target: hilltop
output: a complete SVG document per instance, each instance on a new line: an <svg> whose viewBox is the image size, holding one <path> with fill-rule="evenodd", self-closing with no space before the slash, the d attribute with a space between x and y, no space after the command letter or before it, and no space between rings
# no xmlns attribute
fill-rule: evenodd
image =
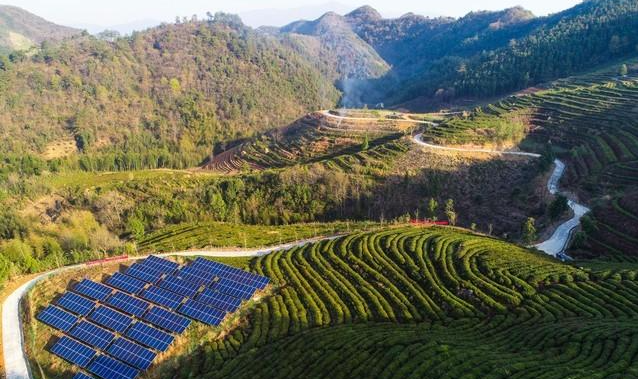
<svg viewBox="0 0 638 379"><path fill-rule="evenodd" d="M81 30L55 24L18 7L5 5L0 5L0 52L8 53L14 50L18 50L23 51L35 46L39 46L42 42L47 41L56 42L68 38L80 35Z"/></svg>
<svg viewBox="0 0 638 379"><path fill-rule="evenodd" d="M136 168L182 168L197 166L209 155L216 143L248 136L291 121L311 110L332 106L337 102L338 92L315 67L294 51L273 38L246 27L235 17L219 15L215 21L192 21L156 27L112 42L85 36L37 51L36 55L8 60L0 75L2 86L13 90L1 94L2 123L0 135L10 142L0 147L0 152L11 157L31 156L30 165L42 167L46 160L60 167L94 170L120 170ZM11 160L2 164L14 165Z"/></svg>

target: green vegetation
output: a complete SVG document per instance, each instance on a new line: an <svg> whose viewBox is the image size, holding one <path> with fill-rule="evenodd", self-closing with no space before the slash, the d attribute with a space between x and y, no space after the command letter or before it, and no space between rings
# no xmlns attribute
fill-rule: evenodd
<svg viewBox="0 0 638 379"><path fill-rule="evenodd" d="M375 174L382 172L393 159L408 150L401 138L418 125L410 122L397 122L391 119L363 121L353 120L337 120L314 112L286 127L273 130L215 156L205 167L220 172L233 172L244 171L248 168L256 169L279 168L318 162L322 163L328 168L342 171Z"/></svg>
<svg viewBox="0 0 638 379"><path fill-rule="evenodd" d="M590 202L594 207L592 216L585 219L583 233L579 234L573 254L582 257L604 257L615 260L634 259L638 238L636 226L638 210L633 205L638 184L638 130L635 125L638 109L635 105L638 98L638 77L633 69L623 78L617 78L618 65L614 65L585 75L559 80L541 92L508 98L476 110L470 114L456 117L438 126L425 131L431 139L463 143L488 144L495 141L493 133L482 133L478 131L490 130L491 126L517 115L525 115L525 130L530 131L520 145L527 149L542 151L545 156L550 157L555 154L567 162L568 174L566 185ZM547 209L552 219L558 218L566 209L566 199L557 197ZM551 146L553 152L545 153L546 146ZM630 61L629 66L634 68L635 62Z"/></svg>
<svg viewBox="0 0 638 379"><path fill-rule="evenodd" d="M138 250L142 252L156 252L175 251L208 247L234 247L251 248L282 244L289 242L324 236L328 236L362 230L373 229L379 225L372 223L341 222L331 223L297 224L278 226L246 225L241 226L225 223L212 222L208 223L189 223L170 226L136 239Z"/></svg>
<svg viewBox="0 0 638 379"><path fill-rule="evenodd" d="M58 41L80 35L81 31L77 29L61 26L47 21L18 7L3 4L0 8L0 52L6 54L12 54L15 56L19 56L30 49L40 46L41 43L48 43Z"/></svg>
<svg viewBox="0 0 638 379"><path fill-rule="evenodd" d="M249 269L272 278L272 286L264 297L247 305L241 316L228 321L219 329L194 327L190 330L148 375L152 378L204 376L208 378L269 376L276 377L329 377L343 375L350 377L404 377L433 375L443 378L474 377L508 378L514 376L525 378L563 378L568 375L594 377L632 377L638 375L635 369L638 285L635 271L622 272L619 276L603 277L595 271L577 268L498 240L448 228L398 228L369 233L361 233L275 253L251 260ZM26 335L31 336L30 351L35 353L50 340L49 329L36 322L25 322ZM47 377L66 377L66 367L51 355L33 353L41 362ZM47 300L46 296L32 295L28 314L32 314ZM60 292L60 287L39 285L33 294Z"/></svg>
<svg viewBox="0 0 638 379"><path fill-rule="evenodd" d="M293 51L272 37L253 31L231 17L219 14L209 21L191 20L170 25L164 25L112 41L87 36L44 47L32 56L12 56L0 72L0 84L12 91L1 91L0 106L10 117L3 121L0 133L8 141L1 148L0 172L8 170L25 174L23 159L34 161L38 169L56 172L65 170L116 171L161 168L186 168L198 165L210 156L214 144L248 136L288 123L311 110L333 106L338 98L337 89L323 79L318 70Z"/></svg>

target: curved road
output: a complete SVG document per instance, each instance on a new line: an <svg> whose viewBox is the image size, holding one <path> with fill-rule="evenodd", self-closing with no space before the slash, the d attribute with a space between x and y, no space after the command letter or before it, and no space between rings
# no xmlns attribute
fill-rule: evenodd
<svg viewBox="0 0 638 379"><path fill-rule="evenodd" d="M21 286L8 296L2 305L2 338L5 373L5 379L30 379L30 369L23 348L24 339L20 314L20 302L24 295L40 281L50 276L66 271L74 270L86 267L85 263L76 265L68 266L46 272L39 275ZM266 248L249 249L217 250L201 250L185 251L157 254L159 256L197 256L220 257L253 257L266 255L277 251L305 245L309 243L338 238L337 234L330 237L307 239ZM130 257L129 260L136 260L145 258L149 255Z"/></svg>
<svg viewBox="0 0 638 379"><path fill-rule="evenodd" d="M6 379L30 379L29 366L23 348L24 337L22 331L20 312L20 302L23 296L38 282L52 275L65 271L83 268L85 264L73 265L43 273L21 286L8 296L2 307L2 336L4 360L6 375ZM574 217L559 226L550 238L534 247L550 255L564 259L568 258L564 252L572 232L578 226L583 215L589 212L589 208L570 199L569 206L574 212ZM262 256L277 251L303 245L321 240L339 238L337 236L323 238L309 239L262 249L210 250L200 250L186 251L158 254L160 256L198 256L221 257L241 257ZM461 152L476 152L503 155L512 155L539 158L539 154L515 151L504 151L483 149L461 148L447 147L424 142L422 134L413 135L413 141L417 144L431 149ZM553 194L559 193L559 182L565 172L565 164L556 158L554 170L547 184L549 192ZM365 121L374 119L366 118L347 117L334 115L327 111L320 111L324 116L344 120L356 120ZM402 121L423 124L434 125L430 121L407 120L398 119L393 121ZM128 258L132 260L145 258L146 256Z"/></svg>

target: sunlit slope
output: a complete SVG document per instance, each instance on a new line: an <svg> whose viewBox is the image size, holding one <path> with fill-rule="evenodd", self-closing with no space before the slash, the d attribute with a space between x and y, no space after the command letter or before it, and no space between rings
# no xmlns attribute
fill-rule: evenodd
<svg viewBox="0 0 638 379"><path fill-rule="evenodd" d="M638 73L635 62L627 62L628 75L620 75L622 65L618 64L586 75L557 81L545 89L536 89L527 94L508 98L496 103L480 108L469 114L457 116L438 126L426 129L425 136L438 143L455 144L519 145L524 149L543 152L550 148L567 162L567 176L563 184L578 194L593 207L592 222L585 224L585 231L576 247L582 250L578 255L587 256L634 256L638 233L635 227L634 208L635 199L628 194L635 193L638 187L638 127L635 121L638 116Z"/></svg>
<svg viewBox="0 0 638 379"><path fill-rule="evenodd" d="M196 375L207 377L250 377L266 375L281 378L302 375L309 377L411 377L482 378L537 377L562 378L568 373L598 377L616 374L635 375L636 327L638 288L634 273L624 281L598 280L595 275L503 242L449 229L427 229L401 228L381 232L355 235L274 254L256 260L251 264L253 271L270 276L273 281L272 295L257 304L244 323L226 337L207 342L179 360L179 367L189 367L189 372L165 365L152 373L162 377Z"/></svg>
<svg viewBox="0 0 638 379"><path fill-rule="evenodd" d="M221 153L205 164L205 168L223 172L235 172L248 169L282 168L299 164L322 162L330 168L348 170L357 165L372 166L384 166L390 159L407 150L406 144L400 139L416 127L416 123L397 122L388 119L378 120L372 117L370 121L362 120L343 120L327 117L318 111L301 118L288 126L270 131Z"/></svg>

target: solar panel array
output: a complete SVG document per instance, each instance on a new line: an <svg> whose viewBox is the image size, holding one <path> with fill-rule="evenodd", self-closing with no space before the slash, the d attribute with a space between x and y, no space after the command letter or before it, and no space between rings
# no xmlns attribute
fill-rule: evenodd
<svg viewBox="0 0 638 379"><path fill-rule="evenodd" d="M185 266L154 255L134 263L123 272L116 272L101 284L85 278L35 316L38 320L66 334L59 339L49 351L86 371L77 373L72 379L94 379L89 373L101 379L134 379L140 372L149 368L158 353L166 351L177 336L183 333L194 320L210 325L219 325L229 313L235 312L241 305L242 301L250 299L257 290L264 289L269 282L268 278L199 257Z"/></svg>

